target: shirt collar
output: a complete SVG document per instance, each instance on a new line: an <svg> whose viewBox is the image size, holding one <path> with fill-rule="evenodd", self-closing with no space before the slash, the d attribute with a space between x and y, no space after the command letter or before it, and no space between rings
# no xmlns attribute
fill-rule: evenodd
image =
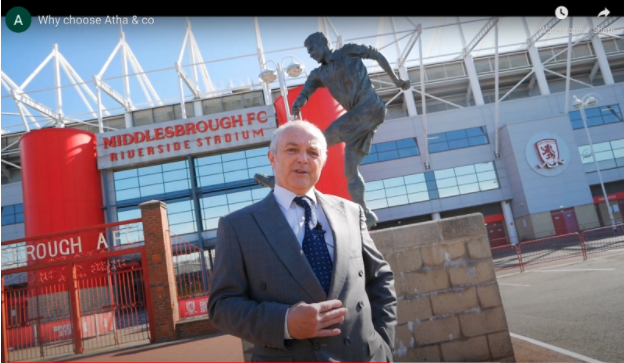
<svg viewBox="0 0 624 363"><path fill-rule="evenodd" d="M333 60L337 60L339 59L339 55L337 50L332 50L329 58L331 59L329 60L335 61Z"/></svg>
<svg viewBox="0 0 624 363"><path fill-rule="evenodd" d="M274 188L274 194L277 201L283 208L287 210L291 208L294 198L298 195L276 184ZM307 192L305 196L309 197L312 201L315 207L317 202L315 192L315 188L313 187Z"/></svg>

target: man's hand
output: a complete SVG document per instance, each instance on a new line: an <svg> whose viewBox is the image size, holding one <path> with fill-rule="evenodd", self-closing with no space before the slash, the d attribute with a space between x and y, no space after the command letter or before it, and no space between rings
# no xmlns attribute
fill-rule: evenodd
<svg viewBox="0 0 624 363"><path fill-rule="evenodd" d="M300 109L305 105L305 100L304 102L301 98L297 98L293 104L291 111L291 115L296 117L300 113Z"/></svg>
<svg viewBox="0 0 624 363"><path fill-rule="evenodd" d="M410 82L409 78L408 80L397 79L397 80L395 83L396 86L404 90L408 90L410 87Z"/></svg>
<svg viewBox="0 0 624 363"><path fill-rule="evenodd" d="M344 321L344 316L347 312L347 308L341 308L342 304L341 300L330 300L319 303L308 304L300 302L290 307L288 313L287 322L288 332L291 337L295 339L305 339L317 337L323 337L334 336L340 334L340 330L335 328L333 329L324 329L330 326Z"/></svg>

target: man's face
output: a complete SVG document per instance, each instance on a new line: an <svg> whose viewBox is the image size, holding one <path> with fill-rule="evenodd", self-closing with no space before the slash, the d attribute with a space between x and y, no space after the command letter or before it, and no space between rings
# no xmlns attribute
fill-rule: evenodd
<svg viewBox="0 0 624 363"><path fill-rule="evenodd" d="M328 46L324 44L320 44L317 42L310 42L307 46L307 50L311 58L318 62L319 63L323 63L325 56L329 51L329 50Z"/></svg>
<svg viewBox="0 0 624 363"><path fill-rule="evenodd" d="M296 127L284 131L277 143L275 154L269 151L268 156L275 173L276 184L298 195L304 195L316 184L320 177L326 158L323 154L321 144L316 136L302 128Z"/></svg>

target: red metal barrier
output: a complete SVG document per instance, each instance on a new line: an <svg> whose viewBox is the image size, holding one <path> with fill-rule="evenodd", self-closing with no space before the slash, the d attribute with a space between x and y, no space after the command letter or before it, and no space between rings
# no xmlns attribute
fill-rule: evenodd
<svg viewBox="0 0 624 363"><path fill-rule="evenodd" d="M519 268L523 271L522 259L518 249L516 245L506 245L504 246L496 247L491 249L492 257L494 264L495 271L498 271L515 268Z"/></svg>
<svg viewBox="0 0 624 363"><path fill-rule="evenodd" d="M571 234L549 237L537 240L520 243L519 247L524 266L547 262L584 255L583 251L582 240L578 233L571 233Z"/></svg>
<svg viewBox="0 0 624 363"><path fill-rule="evenodd" d="M585 230L582 234L582 237L585 242L587 253L592 253L604 251L617 248L624 248L624 224L618 224L614 226L608 226L589 230Z"/></svg>

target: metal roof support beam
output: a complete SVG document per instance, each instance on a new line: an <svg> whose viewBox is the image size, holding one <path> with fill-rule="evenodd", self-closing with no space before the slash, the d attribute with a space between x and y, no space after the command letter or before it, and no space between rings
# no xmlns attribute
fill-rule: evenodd
<svg viewBox="0 0 624 363"><path fill-rule="evenodd" d="M499 57L498 36L499 24L497 21L494 26L495 36L495 153L495 158L500 158L499 143L499 132L498 128L500 116L499 83Z"/></svg>
<svg viewBox="0 0 624 363"><path fill-rule="evenodd" d="M572 33L573 32L569 31L568 40L567 52L566 71L566 75L565 100L564 113L567 114L569 110L569 101L570 81L571 69L572 47ZM573 27L573 18L569 16L569 28L572 29Z"/></svg>
<svg viewBox="0 0 624 363"><path fill-rule="evenodd" d="M62 97L60 77L60 67L58 53L58 44L54 44L53 52L54 54L54 65L55 75L56 97L56 112L62 117L63 112L62 109ZM62 128L64 127L64 123L62 122L57 123L57 127Z"/></svg>
<svg viewBox="0 0 624 363"><path fill-rule="evenodd" d="M331 21L328 17L325 17L325 19L326 23L330 25L331 28L337 39L336 44L336 49L338 49L342 48L343 44L342 40L342 36L340 35L339 34Z"/></svg>
<svg viewBox="0 0 624 363"><path fill-rule="evenodd" d="M489 20L468 45L464 47L463 52L464 56L469 55L474 48L480 43L487 34L499 21L499 17L494 17ZM459 18L458 20L458 26L459 24Z"/></svg>
<svg viewBox="0 0 624 363"><path fill-rule="evenodd" d="M546 95L550 94L548 83L544 71L544 67L534 42L529 44L529 41L533 38L530 34L527 22L525 17L522 17L522 20L528 40L527 41L528 47L527 51L528 51L532 66L532 73L535 75L541 95ZM535 40L539 39L543 34L538 37L535 37ZM546 25L553 23L552 21ZM550 25L554 27L554 24Z"/></svg>
<svg viewBox="0 0 624 363"><path fill-rule="evenodd" d="M404 66L406 60L413 47L416 43L417 41L421 41L422 29L422 28L421 24L418 24L414 31L412 33L408 42L403 50L403 51L399 57L398 64L400 66Z"/></svg>
<svg viewBox="0 0 624 363"><path fill-rule="evenodd" d="M34 109L53 120L57 127L65 127L58 125L64 123L62 115L54 111L38 102L35 101L26 96L21 90L11 90L10 92L12 96L16 101L25 105L29 106Z"/></svg>
<svg viewBox="0 0 624 363"><path fill-rule="evenodd" d="M61 68L65 71L66 75L74 86L80 97L87 107L93 116L93 117L97 117L97 116L90 104L85 97L73 76L72 75L69 71L67 67L67 65L64 61L64 59L59 59L59 64ZM60 92L60 87L59 90Z"/></svg>
<svg viewBox="0 0 624 363"><path fill-rule="evenodd" d="M419 37L419 67L420 75L421 97L422 119L423 130L424 134L424 146L423 150L425 162L424 165L426 170L429 170L431 168L429 158L428 143L427 120L425 92L425 79L423 59L422 48L422 37Z"/></svg>
<svg viewBox="0 0 624 363"><path fill-rule="evenodd" d="M591 40L597 59L600 68L601 74L606 85L613 85L615 82L608 61L601 38L595 32L591 36ZM593 28L593 23L590 17L586 17L591 28ZM592 32L589 33L592 34Z"/></svg>
<svg viewBox="0 0 624 363"><path fill-rule="evenodd" d="M567 77L567 76L557 72L547 69L545 69L546 72L557 75L558 76L564 78L568 78L572 81L586 86L589 87L593 88L594 86L590 84L577 80L571 77Z"/></svg>
<svg viewBox="0 0 624 363"><path fill-rule="evenodd" d="M600 68L598 60L597 59L593 66L589 76L590 81L593 83L595 77L597 73Z"/></svg>
<svg viewBox="0 0 624 363"><path fill-rule="evenodd" d="M561 20L556 17L553 17L549 22L539 29L536 33L532 35L528 35L527 44L530 48L532 46L541 38L551 29L561 21ZM526 25L526 20L523 16L523 21L524 21Z"/></svg>
<svg viewBox="0 0 624 363"><path fill-rule="evenodd" d="M0 160L3 163L14 167L18 169L21 169L21 167L17 165L4 160Z"/></svg>
<svg viewBox="0 0 624 363"><path fill-rule="evenodd" d="M406 106L409 116L417 116L418 114L413 94L410 90L402 91L404 99L404 103ZM404 80L408 80L409 76L406 68L404 64L399 60L397 61L399 76ZM399 43L396 31L396 26L393 18L391 16L390 20L394 36L397 54L401 54ZM420 25L416 28L419 29Z"/></svg>
<svg viewBox="0 0 624 363"><path fill-rule="evenodd" d="M478 76L471 53L465 51L470 48L466 44L466 43L462 27L460 21L459 17L456 17L456 21L458 27L463 48L463 57L464 65L468 74L470 84L475 102L476 105L483 105L485 104L481 88L480 87ZM486 25L485 30L492 21L490 20Z"/></svg>
<svg viewBox="0 0 624 363"><path fill-rule="evenodd" d="M264 71L264 67L266 62L264 54L261 36L259 28L258 18L254 16L254 26L256 38L258 59L259 62L260 72ZM261 82L261 85L266 106L267 105L272 105L273 102L270 85L265 82Z"/></svg>

